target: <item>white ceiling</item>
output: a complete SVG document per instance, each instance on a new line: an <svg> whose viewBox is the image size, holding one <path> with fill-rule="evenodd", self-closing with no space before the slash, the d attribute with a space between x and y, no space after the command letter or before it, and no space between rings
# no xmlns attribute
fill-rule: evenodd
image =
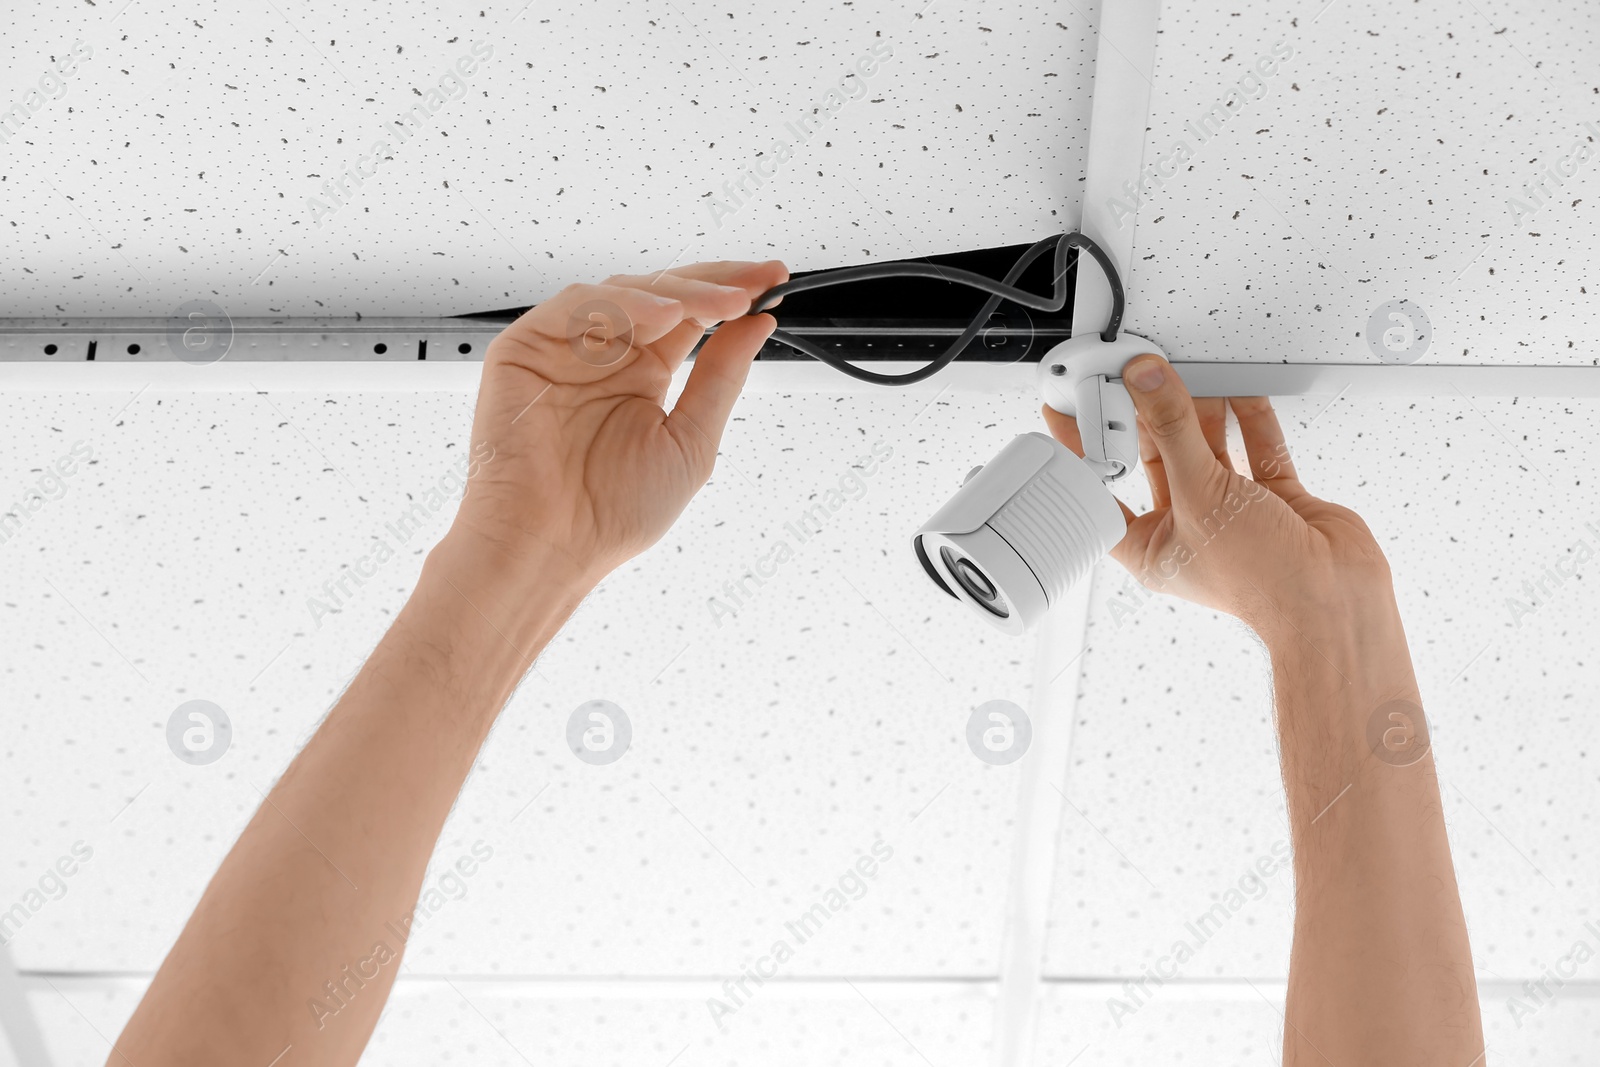
<svg viewBox="0 0 1600 1067"><path fill-rule="evenodd" d="M1128 329L1160 341L1167 351L1195 360L1371 361L1363 335L1373 309L1391 299L1410 298L1423 306L1436 332L1429 361L1594 364L1593 341L1600 319L1600 286L1594 281L1592 237L1600 221L1600 91L1594 58L1600 51L1600 7L1577 0L1533 5L1491 0L1420 4L1383 0L1315 0L1289 5L1243 0L1225 10L1185 0L1163 1L1145 162L1168 157L1180 137L1196 151L1185 169L1156 189L1138 214L1135 265L1128 282ZM1204 145L1188 130L1281 39L1294 54ZM1548 203L1519 224L1507 202L1580 141L1594 154Z"/></svg>
<svg viewBox="0 0 1600 1067"><path fill-rule="evenodd" d="M998 636L926 585L907 540L968 469L1036 420L1026 389L781 390L757 368L712 482L668 539L601 587L511 702L439 843L441 866L483 840L495 858L415 941L370 1063L856 1063L957 1065L987 1055L1021 766L988 767L965 749L965 716L985 699L1032 700L1033 647ZM530 9L500 36L477 97L445 106L437 144L400 160L324 236L293 226L306 185L481 31L516 15L514 4L458 14L403 4L386 13L283 2L246 14L134 4L17 13L6 69L31 72L82 35L97 54L7 149L3 315L165 314L183 300L210 295L235 314L447 313L529 302L565 282L684 259L759 254L808 268L1030 240L1076 214L1098 9L983 8L864 5ZM421 554L395 559L345 612L314 626L304 602L451 463L465 440L472 398L458 393L166 392L0 394L7 501L81 440L96 459L0 550L0 700L14 725L0 751L0 906L79 839L96 855L11 944L38 1013L60 1063L95 1062L264 790L339 692L410 588ZM1524 227L1503 202L1599 118L1600 8L1314 2L1288 14L1251 2L1220 12L1169 0L1162 13L1148 145L1160 150L1280 37L1297 55L1139 214L1128 323L1185 359L1369 361L1360 331L1385 299L1417 299L1437 331L1431 361L1589 363L1600 314L1591 272L1598 157ZM1596 599L1580 578L1516 627L1505 603L1600 522L1589 459L1600 439L1596 401L1280 401L1305 480L1368 518L1390 555L1424 692L1496 1061L1575 1065L1600 1037L1600 969L1520 1028L1504 1004L1597 921ZM1277 1055L1291 888L1284 875L1198 953L1186 977L1118 1028L1105 1005L1285 833L1264 662L1248 635L1214 614L1157 600L1119 627L1109 605L1124 576L1107 563L1096 574L1067 764L1036 1063L1248 1062ZM718 233L704 233L697 200L883 31L897 46L871 101L846 105L832 141ZM707 1021L703 981L738 972L879 834L896 853L844 923L791 962L790 973L720 1035ZM706 604L880 438L895 455L738 615L718 627ZM609 768L575 762L561 741L570 710L595 697L617 701L634 718L634 748ZM179 764L162 740L170 709L194 697L217 701L233 717L234 749L208 768Z"/></svg>
<svg viewBox="0 0 1600 1067"><path fill-rule="evenodd" d="M168 315L187 300L210 298L232 315L450 315L533 304L569 282L699 260L784 258L795 270L1026 242L1063 229L1076 214L1093 71L1092 2L1054 24L1023 3L982 9L864 0L818 5L587 0L583 3L347 4L284 0L261 4L115 2L93 6L25 6L12 13L0 50L14 98L82 40L93 53L9 143L0 169L9 207L0 267L0 317ZM782 176L718 223L705 198L732 183L875 46L893 53L778 172ZM385 124L420 100L477 43L493 50L451 99L331 216L305 202L384 134Z"/></svg>
<svg viewBox="0 0 1600 1067"><path fill-rule="evenodd" d="M471 888L477 908L446 936L421 938L407 958L422 973L596 974L723 974L797 913L880 834L903 860L885 865L886 885L851 914L851 930L792 963L793 972L963 976L995 971L1012 779L972 759L960 730L972 705L1003 697L1027 705L1029 650L965 617L924 579L909 547L909 533L968 464L973 424L986 425L989 451L1007 439L1020 397L937 401L932 382L918 391L836 397L798 406L786 396L754 391L743 400L719 474L664 543L604 583L545 655L502 719L439 847L446 866L481 836L497 852L490 879ZM117 417L126 397L105 397L93 414L74 396L7 412L14 437L33 456L89 441L97 458L83 478L7 544L6 631L33 655L5 669L10 701L25 710L6 774L22 824L40 829L36 849L59 851L57 819L92 834L96 868L116 872L92 892L72 893L13 948L21 967L148 971L158 963L205 879L289 757L352 675L409 591L423 552L398 559L341 614L316 623L306 602L451 465L470 396L146 394ZM162 733L171 706L196 697L218 702L235 722L235 750L223 764L192 768L175 763ZM635 721L627 762L589 768L564 748L566 716L583 701L614 699ZM822 534L803 544L785 529L879 442L893 452ZM734 616L717 620L707 602L777 540L788 540L797 555Z"/></svg>

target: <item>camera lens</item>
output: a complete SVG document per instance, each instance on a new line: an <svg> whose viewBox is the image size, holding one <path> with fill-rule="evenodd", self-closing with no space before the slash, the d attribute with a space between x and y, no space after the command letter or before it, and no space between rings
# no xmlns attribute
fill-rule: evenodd
<svg viewBox="0 0 1600 1067"><path fill-rule="evenodd" d="M965 592L979 602L985 609L1002 618L1009 617L1009 613L994 584L977 565L967 558L958 556L947 546L942 546L941 557L947 568Z"/></svg>
<svg viewBox="0 0 1600 1067"><path fill-rule="evenodd" d="M985 575L966 559L957 559L957 572L964 587L980 599L986 602L992 601L995 596L995 590Z"/></svg>

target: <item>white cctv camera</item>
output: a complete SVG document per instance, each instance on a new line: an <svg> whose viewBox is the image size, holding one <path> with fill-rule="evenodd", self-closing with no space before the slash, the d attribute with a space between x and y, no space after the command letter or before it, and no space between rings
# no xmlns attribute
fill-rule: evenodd
<svg viewBox="0 0 1600 1067"><path fill-rule="evenodd" d="M1134 404L1121 381L1122 367L1136 355L1163 352L1147 339L1124 333L1109 343L1096 334L1086 334L1056 345L1040 362L1039 385L1048 406L1077 420L1085 455L1081 458L1046 433L1025 433L1011 440L992 461L970 472L960 490L914 535L913 546L926 572L943 591L967 604L1004 633L1019 635L1032 628L1127 532L1120 505L1105 484L1129 475L1139 464Z"/></svg>

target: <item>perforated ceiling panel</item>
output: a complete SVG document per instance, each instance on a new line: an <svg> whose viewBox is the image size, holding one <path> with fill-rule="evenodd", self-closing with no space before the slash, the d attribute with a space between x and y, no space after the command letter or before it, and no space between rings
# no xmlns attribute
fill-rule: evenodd
<svg viewBox="0 0 1600 1067"><path fill-rule="evenodd" d="M0 316L170 315L183 302L205 297L234 315L458 314L532 304L565 284L699 260L782 258L797 270L1031 241L1075 219L1091 87L1094 7L1043 22L1031 4L987 5L982 10L878 0L801 5L695 2L545 4L281 3L238 5L189 0L179 3L25 6L10 13L0 53L9 72L0 181L7 206L0 271Z"/></svg>
<svg viewBox="0 0 1600 1067"><path fill-rule="evenodd" d="M720 990L706 983L656 984L620 999L614 990L552 987L541 994L507 989L503 984L466 979L416 980L400 977L382 1022L361 1061L364 1067L424 1067L462 1063L477 1067L526 1067L531 1063L565 1067L627 1067L641 1063L697 1063L718 1067L757 1063L786 1067L811 1067L819 1062L861 1062L896 1067L926 1067L926 1063L977 1063L987 1053L985 1027L990 1007L985 989L967 984L934 991L908 983L859 983L767 989L721 1032L705 1028L703 1000ZM143 981L59 979L29 998L50 1035L58 1063L95 1066L105 1060L107 1045L102 1035L117 1033L143 993ZM0 1042L0 1066L27 1067L8 1059Z"/></svg>
<svg viewBox="0 0 1600 1067"><path fill-rule="evenodd" d="M1199 360L1594 363L1593 339L1600 326L1600 288L1593 277L1593 235L1600 223L1600 146L1600 8L1592 4L1421 4L1350 0L1284 6L1247 0L1222 12L1207 3L1163 2L1144 175L1126 174L1124 225L1137 226L1135 263L1129 282L1129 329L1157 340L1176 357ZM1422 307L1428 326L1421 319L1380 358L1366 341L1370 323L1383 304L1404 299ZM1377 334L1399 325L1385 318Z"/></svg>
<svg viewBox="0 0 1600 1067"><path fill-rule="evenodd" d="M443 872L480 842L494 857L407 951L420 973L556 975L737 975L865 855L893 853L864 887L848 877L849 912L787 965L788 974L968 976L995 972L1015 774L973 758L964 731L971 708L993 698L1028 704L1028 650L956 610L922 577L907 538L976 454L993 452L1032 405L1020 396L955 400L932 385L914 391L803 399L754 391L742 401L716 477L664 542L605 582L551 647L504 714L435 854ZM7 643L33 651L4 665L4 699L20 723L3 756L5 808L27 834L9 853L0 898L12 899L79 838L95 852L77 885L23 929L11 950L25 969L153 970L231 840L405 600L425 551L450 522L444 510L330 615L327 585L360 556L451 470L470 420L469 397L422 394L157 394L10 401L4 420L20 453L49 461L76 448L90 459L5 545ZM174 707L190 698L215 701L232 720L231 750L215 765L185 766L169 750L164 727ZM593 699L613 700L633 722L626 758L605 767L577 762L564 744L569 716ZM765 583L729 587L781 540L793 551Z"/></svg>

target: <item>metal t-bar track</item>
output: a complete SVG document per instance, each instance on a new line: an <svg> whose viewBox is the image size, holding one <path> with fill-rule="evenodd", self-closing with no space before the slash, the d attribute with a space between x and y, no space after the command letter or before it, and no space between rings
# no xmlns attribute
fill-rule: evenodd
<svg viewBox="0 0 1600 1067"><path fill-rule="evenodd" d="M1380 364L1283 364L1190 362L1175 360L1172 364L1193 396L1271 396L1321 395L1377 398L1449 396L1486 397L1600 397L1600 366L1506 366L1429 364L1396 365Z"/></svg>

